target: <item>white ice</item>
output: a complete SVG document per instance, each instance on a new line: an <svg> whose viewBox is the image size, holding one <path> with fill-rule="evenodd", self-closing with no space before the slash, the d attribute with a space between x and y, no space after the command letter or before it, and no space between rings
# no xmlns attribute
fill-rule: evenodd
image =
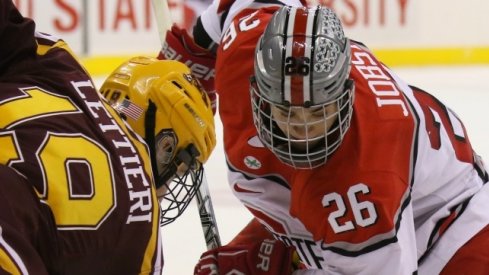
<svg viewBox="0 0 489 275"><path fill-rule="evenodd" d="M407 82L435 95L450 108L455 111L465 124L472 145L477 152L487 159L485 163L489 163L489 66L463 66L461 67L448 67L392 68L396 73ZM165 264L163 275L180 275L193 274L193 269L200 256L206 249L196 204L193 202L179 219L173 223L162 228ZM224 155L222 147L222 127L218 120L217 125L218 144L215 151L205 166L207 179L212 198L220 235L223 245L231 240L248 222L252 218L249 213L232 194L227 185L226 170ZM98 78L94 80L99 86L104 79Z"/></svg>

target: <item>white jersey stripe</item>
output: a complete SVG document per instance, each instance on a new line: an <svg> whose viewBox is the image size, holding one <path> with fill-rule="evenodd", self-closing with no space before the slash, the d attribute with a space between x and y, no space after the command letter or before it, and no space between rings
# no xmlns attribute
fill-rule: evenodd
<svg viewBox="0 0 489 275"><path fill-rule="evenodd" d="M308 13L306 32L307 35L305 39L305 44L308 45L313 45L312 37L313 35L312 34L314 26L314 22L316 13L310 14L312 13ZM304 76L303 83L303 98L304 102L312 101L311 100L311 96L310 85L312 70L310 70L308 75ZM311 55L313 49L308 50L307 48L304 53L304 57L312 63Z"/></svg>
<svg viewBox="0 0 489 275"><path fill-rule="evenodd" d="M297 10L293 9L290 11L286 35L287 33L286 46L286 50L285 54L287 58L287 56L291 56L293 55L292 51L293 41L293 34L295 23L296 11ZM284 100L290 102L292 101L291 92L291 76L289 75L284 75Z"/></svg>
<svg viewBox="0 0 489 275"><path fill-rule="evenodd" d="M465 139L466 138L462 124L456 115L451 109L447 109L447 110L449 116L450 122L452 125L454 132L454 134L458 137Z"/></svg>
<svg viewBox="0 0 489 275"><path fill-rule="evenodd" d="M20 270L22 274L29 274L29 273L21 258L17 253L7 242L3 237L2 234L2 228L0 225L0 247L4 247L6 251L9 255L13 261L17 266Z"/></svg>
<svg viewBox="0 0 489 275"><path fill-rule="evenodd" d="M53 42L54 43L59 41L60 39L57 37L53 35L40 32L35 31L37 32L35 32L35 37L38 38L40 38L48 40Z"/></svg>

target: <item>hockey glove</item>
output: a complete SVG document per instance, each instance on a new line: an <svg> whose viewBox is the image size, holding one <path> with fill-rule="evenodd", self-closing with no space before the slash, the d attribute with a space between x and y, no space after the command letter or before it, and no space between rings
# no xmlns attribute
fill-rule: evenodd
<svg viewBox="0 0 489 275"><path fill-rule="evenodd" d="M158 56L158 59L168 59L177 60L186 64L190 68L192 72L199 80L203 87L207 92L212 104L213 112L214 114L216 110L216 95L214 85L214 80L215 72L214 68L215 64L215 57L212 53L196 44L191 36L183 29L174 24L171 29L172 30L167 31L165 42Z"/></svg>
<svg viewBox="0 0 489 275"><path fill-rule="evenodd" d="M259 242L245 245L231 246L224 246L203 253L199 261L194 270L194 275L225 274L292 274L293 270L292 257L294 249L290 247L286 247L282 242L271 239L265 239Z"/></svg>

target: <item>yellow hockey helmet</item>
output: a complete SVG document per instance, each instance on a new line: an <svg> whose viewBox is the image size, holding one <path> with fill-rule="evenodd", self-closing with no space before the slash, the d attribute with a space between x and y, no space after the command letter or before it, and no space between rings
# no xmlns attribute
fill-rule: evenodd
<svg viewBox="0 0 489 275"><path fill-rule="evenodd" d="M206 162L215 146L216 142L214 120L210 101L205 91L186 65L178 61L172 60L160 60L149 57L135 57L125 62L109 75L99 90L108 101L121 115L136 133L143 137L149 147L158 191L161 195L162 205L162 225L168 224L178 217L184 210L193 197L202 180L203 170L202 164ZM182 166L189 169L182 173ZM192 179L187 181L188 176Z"/></svg>

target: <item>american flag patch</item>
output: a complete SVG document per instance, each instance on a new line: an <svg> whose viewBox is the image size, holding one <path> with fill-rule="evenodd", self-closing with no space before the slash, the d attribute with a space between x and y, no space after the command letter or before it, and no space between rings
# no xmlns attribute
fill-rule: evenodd
<svg viewBox="0 0 489 275"><path fill-rule="evenodd" d="M133 119L134 120L138 120L143 113L143 109L130 101L126 99L124 99L121 103L116 106L115 109L121 113Z"/></svg>

